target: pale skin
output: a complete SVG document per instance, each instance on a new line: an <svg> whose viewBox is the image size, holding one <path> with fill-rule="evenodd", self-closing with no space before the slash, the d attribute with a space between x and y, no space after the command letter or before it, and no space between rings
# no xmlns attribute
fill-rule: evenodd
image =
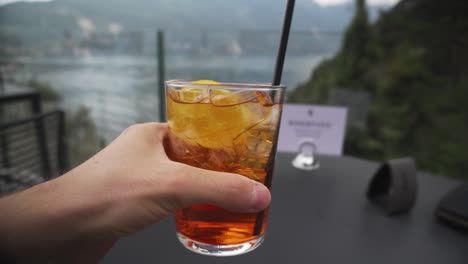
<svg viewBox="0 0 468 264"><path fill-rule="evenodd" d="M205 203L212 204L234 211L243 212L255 212L263 210L270 203L270 194L267 188L261 184L240 175L203 170L172 161L167 157L162 143L168 131L167 124L147 123L132 126L126 130L113 142L100 152L79 166L62 176L26 190L0 199L0 263L3 257L16 263L95 263L101 259L119 238L135 233L160 221L175 211L193 204Z"/></svg>

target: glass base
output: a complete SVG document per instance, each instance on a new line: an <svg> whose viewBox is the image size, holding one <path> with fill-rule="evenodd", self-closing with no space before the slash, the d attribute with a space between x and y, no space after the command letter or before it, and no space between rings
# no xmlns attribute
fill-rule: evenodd
<svg viewBox="0 0 468 264"><path fill-rule="evenodd" d="M242 243L238 244L226 245L218 245L208 244L196 241L189 238L177 232L177 236L180 242L188 249L194 252L205 255L214 256L233 256L247 253L255 249L262 243L264 239L263 234L255 239Z"/></svg>

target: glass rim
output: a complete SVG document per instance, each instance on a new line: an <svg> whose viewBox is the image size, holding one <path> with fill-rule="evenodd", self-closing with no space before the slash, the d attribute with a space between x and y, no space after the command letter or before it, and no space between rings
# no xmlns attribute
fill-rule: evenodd
<svg viewBox="0 0 468 264"><path fill-rule="evenodd" d="M232 89L236 89L240 88L249 90L285 90L287 85L274 85L267 83L246 83L224 82L220 82L217 84L196 84L190 81L174 79L172 80L165 80L165 84L172 87L181 88L193 87L194 88L215 88Z"/></svg>

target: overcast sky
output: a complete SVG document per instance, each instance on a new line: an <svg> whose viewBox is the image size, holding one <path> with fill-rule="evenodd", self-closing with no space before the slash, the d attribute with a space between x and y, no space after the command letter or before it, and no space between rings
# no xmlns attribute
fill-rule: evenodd
<svg viewBox="0 0 468 264"><path fill-rule="evenodd" d="M6 4L14 2L18 2L21 0L0 0L0 5ZM22 1L29 2L47 2L51 0L26 0L28 1L24 0Z"/></svg>
<svg viewBox="0 0 468 264"><path fill-rule="evenodd" d="M355 0L312 0L320 5L325 6L335 5L339 4L348 3ZM400 1L398 0L367 0L368 5L369 4L385 4L392 5ZM6 4L9 3L21 1L22 0L0 0L0 5ZM22 1L35 2L45 2L50 0L24 0Z"/></svg>
<svg viewBox="0 0 468 264"><path fill-rule="evenodd" d="M347 3L354 2L354 0L311 0L313 1L320 5L325 6L337 5ZM395 4L401 0L367 0L367 4L374 5L391 5Z"/></svg>

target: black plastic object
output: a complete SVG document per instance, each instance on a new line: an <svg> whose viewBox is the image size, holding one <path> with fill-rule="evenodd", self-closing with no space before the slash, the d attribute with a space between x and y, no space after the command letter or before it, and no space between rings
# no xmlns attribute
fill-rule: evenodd
<svg viewBox="0 0 468 264"><path fill-rule="evenodd" d="M465 183L457 187L449 192L443 196L435 210L435 214L439 220L444 223L463 231L468 232L468 184Z"/></svg>
<svg viewBox="0 0 468 264"><path fill-rule="evenodd" d="M406 213L414 207L416 201L418 184L417 181L417 171L415 163L412 158L402 158L387 161L380 167L372 179L368 187L367 194L368 199L372 202L385 210L388 215Z"/></svg>

